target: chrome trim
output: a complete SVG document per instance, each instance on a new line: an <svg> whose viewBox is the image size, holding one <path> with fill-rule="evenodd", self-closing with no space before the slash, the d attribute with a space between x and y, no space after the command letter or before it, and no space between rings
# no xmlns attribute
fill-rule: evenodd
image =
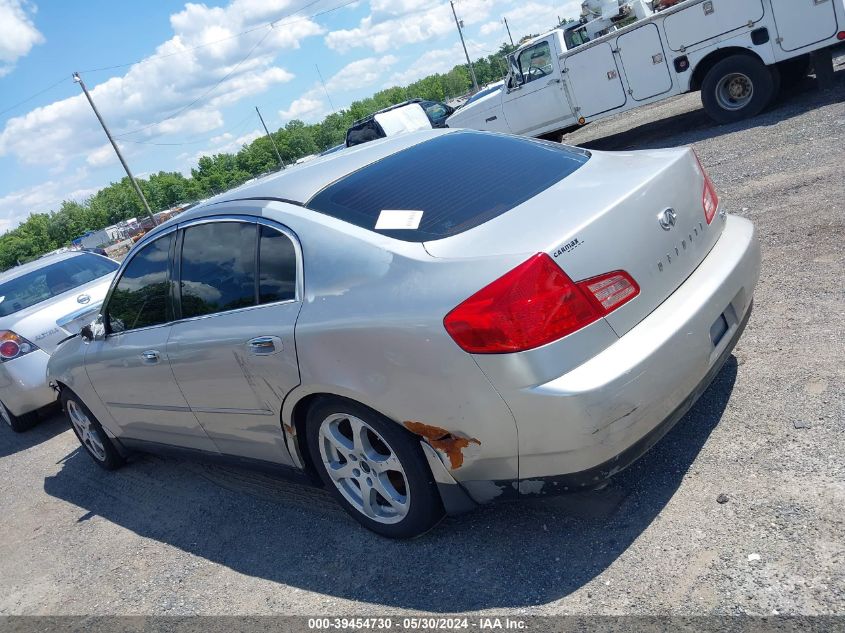
<svg viewBox="0 0 845 633"><path fill-rule="evenodd" d="M87 306L62 317L56 320L56 325L62 328L66 325L83 317L89 314L94 314L99 312L99 308L103 307L101 303L93 306Z"/></svg>
<svg viewBox="0 0 845 633"><path fill-rule="evenodd" d="M157 410L158 411L186 412L190 412L192 411L190 407L173 406L163 405L154 405L138 404L124 403L106 402L105 404L109 407L121 409Z"/></svg>
<svg viewBox="0 0 845 633"><path fill-rule="evenodd" d="M209 413L214 414L218 413L238 415L238 414L251 415L274 416L275 412L271 410L261 409L244 409L218 408L191 407L191 411L195 413Z"/></svg>

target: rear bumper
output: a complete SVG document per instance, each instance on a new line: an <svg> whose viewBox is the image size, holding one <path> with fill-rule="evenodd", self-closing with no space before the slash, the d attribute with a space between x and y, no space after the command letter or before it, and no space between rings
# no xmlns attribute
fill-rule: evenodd
<svg viewBox="0 0 845 633"><path fill-rule="evenodd" d="M20 416L56 402L56 393L47 385L46 370L50 356L42 350L36 350L22 357L0 364L0 401L15 415Z"/></svg>
<svg viewBox="0 0 845 633"><path fill-rule="evenodd" d="M518 489L521 494L543 494L594 486L629 465L656 443L692 406L728 358L748 321L754 289L759 277L761 253L754 226L745 219L730 216L718 242L696 270L663 304L616 342L574 370L543 384L501 392L516 417L519 435L519 482L497 482L502 492ZM728 328L713 328L717 322ZM465 482L470 492L474 482Z"/></svg>
<svg viewBox="0 0 845 633"><path fill-rule="evenodd" d="M536 478L517 486L521 494L553 494L594 488L634 463L663 438L678 423L710 385L726 363L743 332L751 315L753 303L752 303L721 355L704 378L668 417L652 428L641 438L608 461L583 471L559 475Z"/></svg>

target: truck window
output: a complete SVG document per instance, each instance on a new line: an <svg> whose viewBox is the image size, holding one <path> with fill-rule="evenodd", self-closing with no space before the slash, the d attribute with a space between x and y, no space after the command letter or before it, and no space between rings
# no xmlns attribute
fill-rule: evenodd
<svg viewBox="0 0 845 633"><path fill-rule="evenodd" d="M544 41L522 51L519 56L518 61L525 83L542 78L552 73L552 59L550 45L548 41Z"/></svg>

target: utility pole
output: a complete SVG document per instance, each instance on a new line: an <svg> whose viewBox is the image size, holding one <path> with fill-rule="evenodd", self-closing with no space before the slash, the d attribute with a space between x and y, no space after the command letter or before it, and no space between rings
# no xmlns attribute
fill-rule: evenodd
<svg viewBox="0 0 845 633"><path fill-rule="evenodd" d="M507 31L511 44L511 46L515 46L514 43L509 27L506 17L503 17L503 21Z"/></svg>
<svg viewBox="0 0 845 633"><path fill-rule="evenodd" d="M450 3L455 21L457 26L462 44L469 67L473 85L473 92L476 93L479 89L473 65L470 59L464 39L461 22L458 20L455 9L454 2L450 0Z"/></svg>
<svg viewBox="0 0 845 633"><path fill-rule="evenodd" d="M275 142L266 125L258 107L256 106L255 108L259 118L265 130L266 134L272 145L277 155L280 164L282 169L285 169L286 167L282 159L281 155Z"/></svg>
<svg viewBox="0 0 845 633"><path fill-rule="evenodd" d="M85 84L78 72L74 72L72 76L74 81L79 84L103 129L107 137L114 149L127 175L133 186L154 226L158 225L155 218L144 195L119 149L102 117L97 109Z"/></svg>

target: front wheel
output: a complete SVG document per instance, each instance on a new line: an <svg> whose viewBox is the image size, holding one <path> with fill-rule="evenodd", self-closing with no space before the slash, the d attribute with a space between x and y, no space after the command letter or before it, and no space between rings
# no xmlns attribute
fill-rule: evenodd
<svg viewBox="0 0 845 633"><path fill-rule="evenodd" d="M306 434L310 456L324 483L348 513L368 529L389 538L412 538L425 533L437 524L444 513L438 492L417 437L371 409L350 401L338 399L318 403L308 411Z"/></svg>
<svg viewBox="0 0 845 633"><path fill-rule="evenodd" d="M769 68L758 59L747 55L733 55L715 64L705 76L701 90L702 102L706 113L718 123L725 124L739 121L759 114L773 101L779 86L779 70L775 67Z"/></svg>
<svg viewBox="0 0 845 633"><path fill-rule="evenodd" d="M15 432L20 433L30 429L37 421L37 414L33 412L23 415L17 416L7 409L5 405L0 400L0 418Z"/></svg>
<svg viewBox="0 0 845 633"><path fill-rule="evenodd" d="M74 393L64 389L61 398L63 407L71 424L73 430L84 449L99 466L106 470L115 470L126 462L116 449L108 436L96 418Z"/></svg>

